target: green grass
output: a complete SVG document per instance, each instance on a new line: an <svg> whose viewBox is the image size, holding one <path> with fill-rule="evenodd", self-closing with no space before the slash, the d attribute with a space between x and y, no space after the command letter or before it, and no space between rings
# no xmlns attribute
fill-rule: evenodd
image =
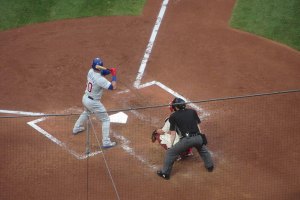
<svg viewBox="0 0 300 200"><path fill-rule="evenodd" d="M237 0L230 22L230 25L234 28L240 29L261 36L265 37L278 42L283 43L299 51L300 49L300 0Z"/></svg>
<svg viewBox="0 0 300 200"><path fill-rule="evenodd" d="M92 16L131 15L139 15L142 10L146 0L0 0L0 30L5 30L14 28L30 24L49 21L72 18L79 18Z"/></svg>
<svg viewBox="0 0 300 200"><path fill-rule="evenodd" d="M92 16L131 15L140 15L146 0L0 0L0 30L5 30L20 27L29 24L71 18L79 18ZM300 51L300 0L237 0L230 22L231 27L253 33L285 44Z"/></svg>

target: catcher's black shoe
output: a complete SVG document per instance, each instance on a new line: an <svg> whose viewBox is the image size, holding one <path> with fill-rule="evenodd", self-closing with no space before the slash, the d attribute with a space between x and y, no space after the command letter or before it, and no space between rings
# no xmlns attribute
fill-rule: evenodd
<svg viewBox="0 0 300 200"><path fill-rule="evenodd" d="M163 173L160 169L158 172L157 170L157 175L165 179L165 180L169 180L170 179L170 175L168 174Z"/></svg>

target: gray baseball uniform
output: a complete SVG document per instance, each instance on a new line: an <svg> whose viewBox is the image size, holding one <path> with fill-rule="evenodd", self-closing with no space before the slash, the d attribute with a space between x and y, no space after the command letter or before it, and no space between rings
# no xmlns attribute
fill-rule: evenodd
<svg viewBox="0 0 300 200"><path fill-rule="evenodd" d="M88 119L88 114L89 116L92 112L96 115L98 119L102 121L102 142L104 146L107 145L111 144L111 141L109 136L110 126L110 120L107 112L104 106L100 101L104 90L110 88L108 87L112 84L111 83L97 71L91 68L88 73L87 78L87 84L86 88L85 93L82 98L82 102L84 106L84 110L76 122L73 129L73 133L78 132L83 125L86 120Z"/></svg>

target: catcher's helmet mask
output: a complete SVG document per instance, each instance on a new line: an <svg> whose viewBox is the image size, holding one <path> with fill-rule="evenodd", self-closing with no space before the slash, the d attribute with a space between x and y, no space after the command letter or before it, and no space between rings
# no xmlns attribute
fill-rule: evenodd
<svg viewBox="0 0 300 200"><path fill-rule="evenodd" d="M102 66L104 66L104 63L101 58L97 57L98 58L93 59L91 67L95 70L102 71L98 69L96 67L97 65Z"/></svg>
<svg viewBox="0 0 300 200"><path fill-rule="evenodd" d="M179 98L176 97L172 102L171 106L174 111L178 110L177 109L181 110L186 108L186 103L183 99Z"/></svg>

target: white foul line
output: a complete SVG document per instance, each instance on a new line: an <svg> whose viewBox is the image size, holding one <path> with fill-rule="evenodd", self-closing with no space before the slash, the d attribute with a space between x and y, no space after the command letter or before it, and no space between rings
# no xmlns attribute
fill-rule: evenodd
<svg viewBox="0 0 300 200"><path fill-rule="evenodd" d="M140 89L154 85L156 85L174 96L177 97L181 98L187 102L191 101L165 85L160 82L156 81L153 81L145 83L141 85L141 80L144 74L148 60L150 57L155 40L157 35L167 7L169 0L164 0L163 2L154 27L144 54L144 56L141 62L134 85L135 88ZM203 109L192 103L191 102L190 106L196 110L201 112L201 116L199 117L203 118L210 115L206 111L205 113Z"/></svg>
<svg viewBox="0 0 300 200"><path fill-rule="evenodd" d="M139 88L140 84L142 78L149 58L155 41L159 28L164 16L169 0L164 0L163 2L154 27L149 41L146 49L137 75L136 80L134 83L134 87Z"/></svg>

